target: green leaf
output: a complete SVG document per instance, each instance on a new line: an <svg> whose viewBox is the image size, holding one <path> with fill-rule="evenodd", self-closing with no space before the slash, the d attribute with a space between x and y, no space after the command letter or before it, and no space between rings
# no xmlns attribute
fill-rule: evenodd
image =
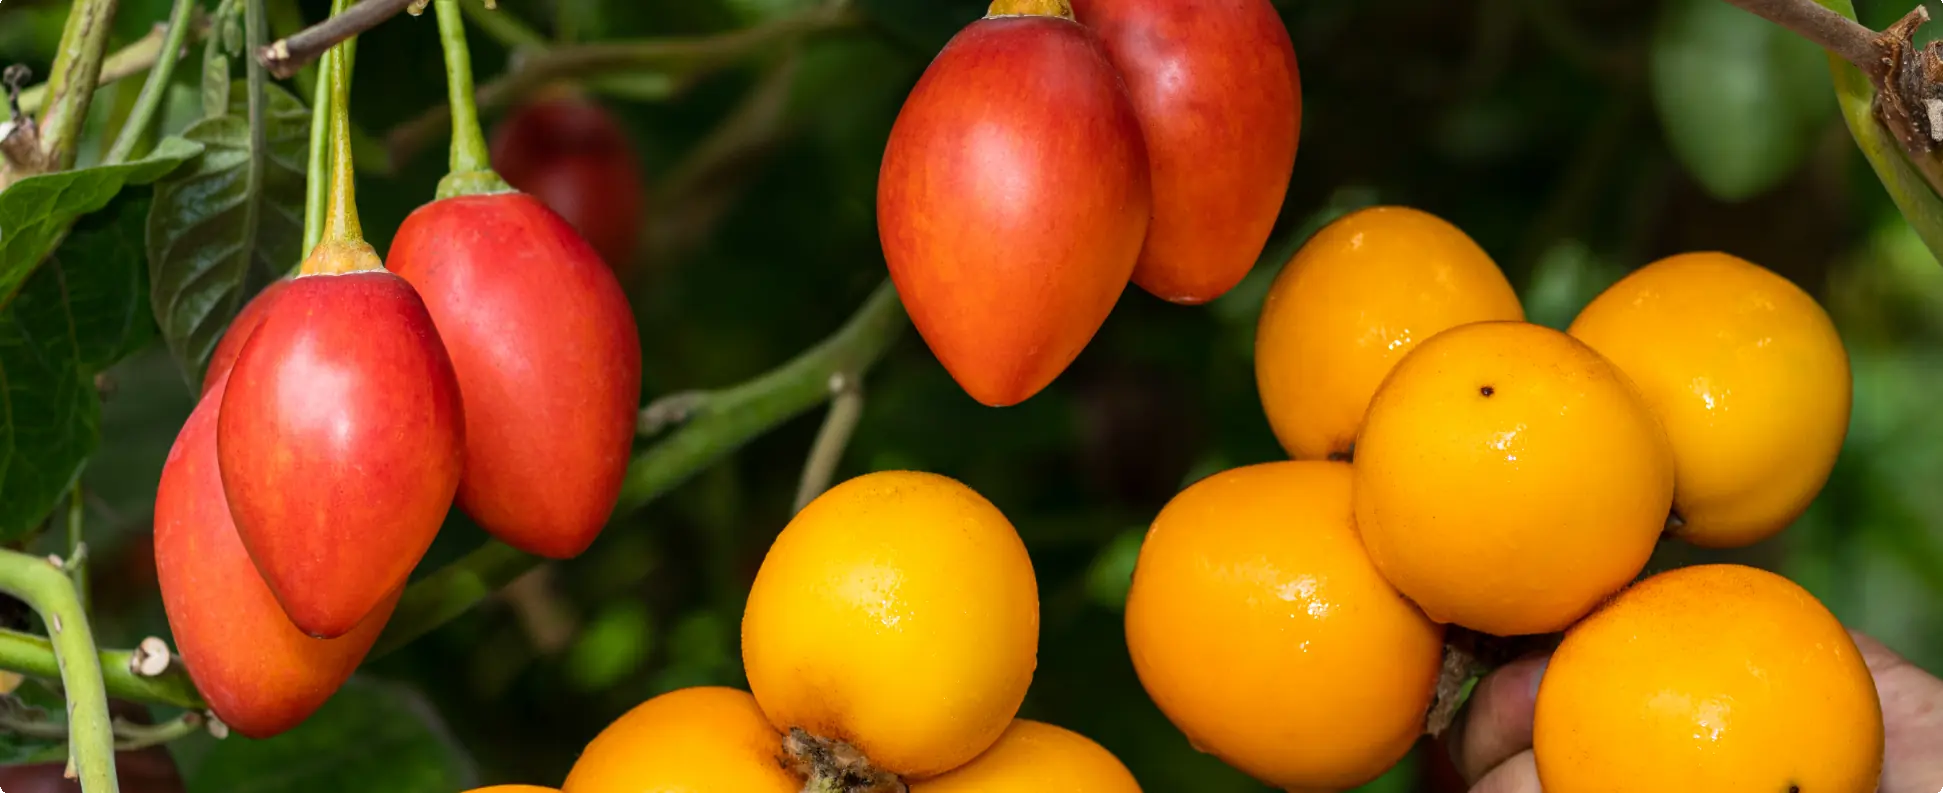
<svg viewBox="0 0 1943 793"><path fill-rule="evenodd" d="M183 162L201 151L201 144L170 137L142 160L25 177L0 193L0 309L11 303L26 281L54 249L77 218L104 208L125 186L148 184L170 173Z"/></svg>
<svg viewBox="0 0 1943 793"><path fill-rule="evenodd" d="M142 228L150 200L147 190L125 193L105 210L86 216L77 223L58 252L32 274L11 305L0 313L0 541L13 541L30 533L52 511L99 443L100 403L93 377L141 346L154 335L148 314L141 251Z"/></svg>
<svg viewBox="0 0 1943 793"><path fill-rule="evenodd" d="M1894 137L1876 121L1873 111L1874 87L1858 68L1837 56L1829 55L1825 58L1832 75L1842 114L1854 139L1893 201L1938 260L1943 262L1943 201L1908 160ZM1816 0L1819 4L1850 19L1855 19L1856 13L1851 0Z"/></svg>
<svg viewBox="0 0 1943 793"><path fill-rule="evenodd" d="M182 135L204 146L203 153L156 187L156 200L148 220L147 246L154 314L173 356L192 383L199 383L208 360L222 334L248 297L295 265L301 256L310 113L296 97L277 85L265 85L265 151L255 150L247 117L247 89L240 84L230 94L231 112L195 123Z"/></svg>
<svg viewBox="0 0 1943 793"><path fill-rule="evenodd" d="M287 732L262 742L233 734L208 749L192 766L183 768L189 793L289 793L358 791L362 793L451 793L477 785L475 763L450 734L428 702L415 690L399 685L355 676L309 719Z"/></svg>
<svg viewBox="0 0 1943 793"><path fill-rule="evenodd" d="M1834 105L1828 101L1828 82L1817 47L1783 28L1719 0L1675 0L1666 6L1651 45L1651 91L1673 153L1711 195L1726 201L1744 200L1772 188L1801 165Z"/></svg>

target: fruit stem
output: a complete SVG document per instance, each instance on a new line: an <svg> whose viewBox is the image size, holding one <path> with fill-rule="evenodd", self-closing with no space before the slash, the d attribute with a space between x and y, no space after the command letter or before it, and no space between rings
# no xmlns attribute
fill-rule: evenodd
<svg viewBox="0 0 1943 793"><path fill-rule="evenodd" d="M382 262L373 247L364 241L356 205L355 186L356 177L351 135L349 102L351 81L350 57L332 57L327 79L330 90L328 118L330 127L330 181L321 242L311 250L300 267L300 275L336 274L382 269ZM336 46L345 47L355 40L353 36Z"/></svg>
<svg viewBox="0 0 1943 793"><path fill-rule="evenodd" d="M1068 0L994 0L988 8L987 18L1009 16L1044 16L1055 17L1072 20L1076 17Z"/></svg>
<svg viewBox="0 0 1943 793"><path fill-rule="evenodd" d="M318 63L318 78L313 89L312 114L307 166L305 230L302 250L308 255L322 241L331 180L326 175L331 165L330 128L330 108L333 103L329 76L335 63L342 59L350 68L355 64L355 38L343 42L325 52ZM332 14L342 13L349 5L348 0L332 0Z"/></svg>
<svg viewBox="0 0 1943 793"><path fill-rule="evenodd" d="M192 26L192 13L199 5L193 0L175 0L161 45L133 107L110 149L103 159L105 164L118 164L126 161L150 130L162 101L168 90L175 65Z"/></svg>
<svg viewBox="0 0 1943 793"><path fill-rule="evenodd" d="M114 741L103 675L87 618L68 574L48 559L8 550L0 550L0 588L34 608L48 627L54 656L68 703L70 766L77 771L84 793L113 793L118 789Z"/></svg>
<svg viewBox="0 0 1943 793"><path fill-rule="evenodd" d="M510 187L492 169L487 145L477 112L473 75L462 12L457 0L435 0L434 4L446 69L453 129L449 173L438 184L436 195L439 199L461 196L511 191Z"/></svg>

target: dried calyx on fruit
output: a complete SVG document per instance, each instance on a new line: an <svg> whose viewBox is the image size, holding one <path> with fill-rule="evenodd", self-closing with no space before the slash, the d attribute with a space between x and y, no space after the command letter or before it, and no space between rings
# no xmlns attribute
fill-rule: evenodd
<svg viewBox="0 0 1943 793"><path fill-rule="evenodd" d="M348 111L350 80L347 58L333 57L330 66L330 175L324 236L242 345L227 378L215 432L222 485L244 547L291 621L306 635L331 639L354 631L397 593L431 544L448 511L458 484L463 448L463 409L453 367L423 302L408 282L385 270L374 248L364 241L355 203Z"/></svg>

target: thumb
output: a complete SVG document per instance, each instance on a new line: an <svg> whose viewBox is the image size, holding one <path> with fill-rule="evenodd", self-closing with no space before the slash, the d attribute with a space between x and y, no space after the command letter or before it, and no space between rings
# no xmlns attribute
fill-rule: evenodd
<svg viewBox="0 0 1943 793"><path fill-rule="evenodd" d="M1943 790L1943 681L1919 668L1877 641L1859 632L1850 631L1874 679L1883 711L1885 726L1885 762L1879 789L1882 793L1938 793Z"/></svg>

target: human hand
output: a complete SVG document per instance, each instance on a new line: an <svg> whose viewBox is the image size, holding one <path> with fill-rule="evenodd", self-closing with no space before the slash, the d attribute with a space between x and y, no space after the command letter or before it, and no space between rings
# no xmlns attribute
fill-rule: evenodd
<svg viewBox="0 0 1943 793"><path fill-rule="evenodd" d="M1542 793L1531 747L1536 694L1547 657L1525 658L1500 668L1478 683L1455 730L1447 738L1456 768L1470 786L1470 793ZM1885 759L1879 793L1943 793L1943 681L1920 669L1868 636L1850 631L1874 678L1885 720Z"/></svg>

